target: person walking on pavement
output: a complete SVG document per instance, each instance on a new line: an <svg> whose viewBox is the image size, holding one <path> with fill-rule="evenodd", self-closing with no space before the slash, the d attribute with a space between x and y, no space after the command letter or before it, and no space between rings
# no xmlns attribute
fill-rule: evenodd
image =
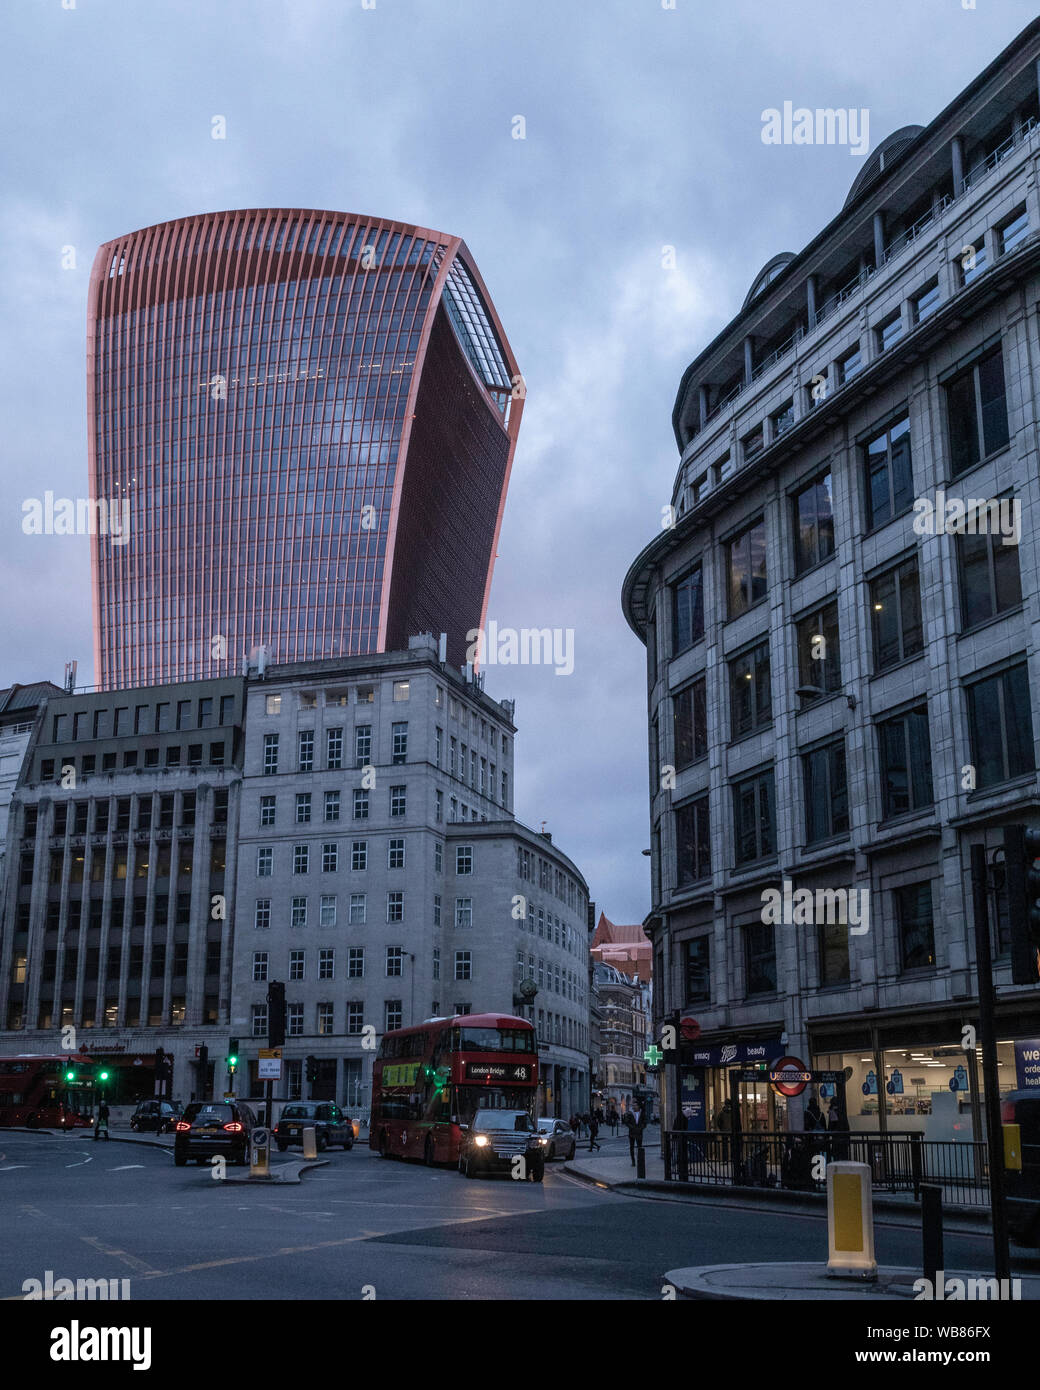
<svg viewBox="0 0 1040 1390"><path fill-rule="evenodd" d="M826 1122L815 1094L810 1100L804 1111L803 1122L803 1129L807 1132L822 1130L826 1128Z"/></svg>
<svg viewBox="0 0 1040 1390"><path fill-rule="evenodd" d="M590 1115L589 1122L590 1144L589 1149L590 1153L594 1149L601 1149L602 1146L598 1144L597 1140L600 1124L596 1113L594 1112Z"/></svg>
<svg viewBox="0 0 1040 1390"><path fill-rule="evenodd" d="M103 1132L105 1140L109 1141L109 1108L107 1103L103 1098L99 1105L93 1138L95 1142L99 1139L101 1133Z"/></svg>
<svg viewBox="0 0 1040 1390"><path fill-rule="evenodd" d="M627 1113L626 1117L628 1121L629 1129L630 1158L633 1166L636 1166L636 1148L643 1148L643 1136L647 1121L645 1107L638 1101L632 1111Z"/></svg>
<svg viewBox="0 0 1040 1390"><path fill-rule="evenodd" d="M728 1136L733 1132L733 1112L731 1100L727 1097L716 1119L716 1125L719 1132L723 1134L722 1145L722 1156L723 1162L729 1162L730 1141Z"/></svg>

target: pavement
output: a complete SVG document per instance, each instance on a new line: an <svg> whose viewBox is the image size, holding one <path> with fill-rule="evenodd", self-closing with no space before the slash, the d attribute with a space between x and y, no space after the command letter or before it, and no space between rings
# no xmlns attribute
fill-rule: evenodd
<svg viewBox="0 0 1040 1390"><path fill-rule="evenodd" d="M904 1267L879 1267L877 1280L830 1277L824 1262L720 1264L669 1270L664 1277L686 1298L720 1300L899 1302L909 1300L918 1301L924 1289L915 1289L914 1284L921 1279L921 1270ZM977 1271L945 1270L946 1299L937 1301L961 1301L971 1281L987 1278ZM1022 1301L1040 1299L1040 1276L1015 1275ZM949 1299L953 1278L965 1282L956 1300Z"/></svg>

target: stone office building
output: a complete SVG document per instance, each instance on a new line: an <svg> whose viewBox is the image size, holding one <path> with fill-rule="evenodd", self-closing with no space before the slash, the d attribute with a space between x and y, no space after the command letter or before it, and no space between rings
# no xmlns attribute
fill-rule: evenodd
<svg viewBox="0 0 1040 1390"><path fill-rule="evenodd" d="M8 840L10 866L0 939L0 1047L19 1052L64 1050L62 1028L74 1027L77 1045L108 1061L114 1074L111 1097L117 1103L153 1093L156 1045L175 1056L171 1095L186 1100L210 1082L199 1074L195 1048L208 1045L211 1059L224 1048L231 989L232 904L245 679L228 678L103 693L59 693L48 698L12 804Z"/></svg>
<svg viewBox="0 0 1040 1390"><path fill-rule="evenodd" d="M587 886L574 865L550 841L513 820L513 706L487 697L479 683L439 662L436 639L420 635L402 652L274 666L249 686L239 851L232 1032L240 1036L246 1089L258 1093L257 1052L267 1042L269 981L285 982L287 1013L284 1095L334 1098L367 1114L375 1048L382 1033L434 1016L470 1012L526 1013L538 1027L541 1077L540 1109L565 1114L588 1095ZM316 1059L317 1081L307 1083L306 1058Z"/></svg>
<svg viewBox="0 0 1040 1390"><path fill-rule="evenodd" d="M653 908L646 927L654 942L657 1020L690 1018L680 1053L684 1109L711 1125L725 1096L727 1066L791 1053L822 1068L846 1070L850 1126L918 1128L935 1138L950 1138L958 1113L979 1112L976 1051L961 1049L962 1027L976 1020L970 846L984 844L994 864L988 913L995 957L1001 1091L1028 1084L1021 1053L1040 1033L1040 990L1011 984L1007 915L998 869L1004 824L1039 820L1040 651L1038 389L1040 378L1040 23L1034 23L929 124L897 131L866 159L839 213L802 251L774 257L755 279L739 312L683 375L672 419L680 458L673 494L675 524L645 547L624 581L624 612L648 650ZM846 892L847 924L824 898L807 918L767 910L769 891ZM781 1104L766 1085L744 1091L745 1124L784 1126ZM947 499L963 503L964 526L943 526Z"/></svg>

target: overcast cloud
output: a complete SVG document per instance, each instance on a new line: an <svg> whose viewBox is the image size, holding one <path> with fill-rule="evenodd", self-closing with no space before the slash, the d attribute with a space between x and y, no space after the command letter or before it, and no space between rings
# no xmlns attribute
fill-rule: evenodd
<svg viewBox="0 0 1040 1390"><path fill-rule="evenodd" d="M779 250L799 250L838 210L862 162L842 147L764 146L761 112L784 104L868 109L872 147L898 126L931 120L1036 14L1028 0L882 0L821 3L663 0L384 0L365 10L360 0L74 0L20 2L3 12L3 273L0 277L3 505L0 509L0 685L62 676L65 660L78 658L80 683L93 681L87 540L21 534L23 498L85 495L85 297L91 260L100 241L162 220L221 208L273 206L328 208L411 221L464 237L476 258L527 381L528 395L502 531L489 615L503 625L574 628L575 673L556 677L550 668L489 668L488 693L517 699L517 815L547 829L586 875L596 903L616 921L641 921L649 906L644 650L620 616L620 587L627 566L659 527L678 461L669 419L682 369L738 309L757 270ZM210 139L212 116L227 118L227 141ZM76 268L62 269L62 248L74 247ZM525 117L526 139L511 138L516 115ZM665 246L675 247L675 270L661 264Z"/></svg>

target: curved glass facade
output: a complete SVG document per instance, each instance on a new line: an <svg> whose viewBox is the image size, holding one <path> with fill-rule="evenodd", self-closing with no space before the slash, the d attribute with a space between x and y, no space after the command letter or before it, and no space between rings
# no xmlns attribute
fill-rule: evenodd
<svg viewBox="0 0 1040 1390"><path fill-rule="evenodd" d="M129 536L97 536L93 542L96 680L105 686L205 677L240 670L244 656L262 645L280 662L380 651L419 630L447 631L451 661L463 661L466 630L483 622L497 535L522 404L510 396L516 366L462 241L429 230L334 213L271 210L217 214L160 225L104 245L96 257L90 286L89 367L91 495L129 505ZM455 386L451 405L426 388L426 376ZM454 531L467 538L464 556L455 554ZM450 513L440 518L442 494L451 498ZM396 544L403 518L410 544Z"/></svg>

